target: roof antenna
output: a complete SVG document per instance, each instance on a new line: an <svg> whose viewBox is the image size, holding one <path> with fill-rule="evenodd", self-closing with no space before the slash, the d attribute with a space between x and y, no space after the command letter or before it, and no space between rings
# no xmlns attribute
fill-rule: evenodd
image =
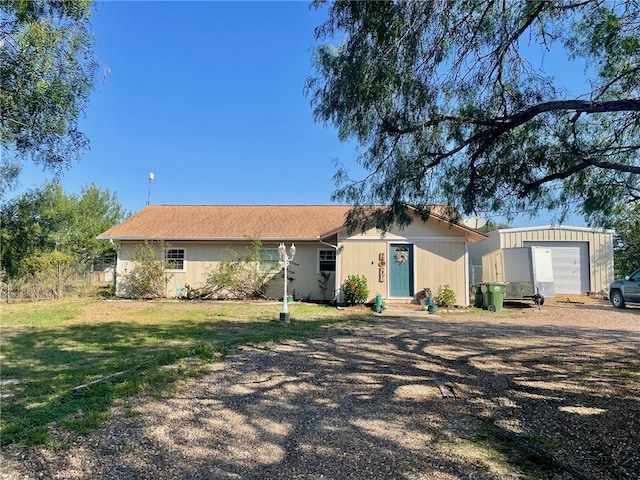
<svg viewBox="0 0 640 480"><path fill-rule="evenodd" d="M148 205L150 204L150 200L151 184L152 180L154 180L154 173L152 172L150 173L149 174L148 193L148 195L146 205Z"/></svg>

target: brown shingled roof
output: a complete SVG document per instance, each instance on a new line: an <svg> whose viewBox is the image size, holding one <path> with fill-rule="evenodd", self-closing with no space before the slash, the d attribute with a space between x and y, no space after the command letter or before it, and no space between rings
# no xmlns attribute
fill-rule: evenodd
<svg viewBox="0 0 640 480"><path fill-rule="evenodd" d="M284 240L314 240L319 236L325 237L337 234L343 227L346 215L352 207L347 205L150 205L98 236L97 239L130 240L242 240L249 238ZM466 230L471 241L477 241L487 237L483 234L458 223L455 227ZM446 218L438 214L440 207L436 206L432 216L446 222Z"/></svg>
<svg viewBox="0 0 640 480"><path fill-rule="evenodd" d="M150 205L98 236L99 239L132 239L197 240L242 239L249 237L258 237L262 239L316 239L318 235L343 226L346 213L352 207L341 205Z"/></svg>

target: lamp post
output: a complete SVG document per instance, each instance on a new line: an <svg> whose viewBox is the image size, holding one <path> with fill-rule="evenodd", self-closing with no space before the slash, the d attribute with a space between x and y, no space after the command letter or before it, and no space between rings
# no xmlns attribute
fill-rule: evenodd
<svg viewBox="0 0 640 480"><path fill-rule="evenodd" d="M279 257L280 261L284 263L284 284L283 303L282 310L280 314L280 320L288 324L290 320L290 314L288 308L288 299L287 290L288 272L287 274L289 264L293 259L296 252L296 247L292 242L290 249L290 258L287 254L285 245L282 242L278 248Z"/></svg>

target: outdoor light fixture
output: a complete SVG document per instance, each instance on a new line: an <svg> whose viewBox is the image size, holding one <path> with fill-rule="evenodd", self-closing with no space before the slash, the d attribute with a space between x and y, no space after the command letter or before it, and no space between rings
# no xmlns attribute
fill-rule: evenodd
<svg viewBox="0 0 640 480"><path fill-rule="evenodd" d="M290 258L287 254L285 245L282 242L278 248L279 259L284 265L284 284L283 303L282 310L280 314L280 320L288 324L290 320L290 314L288 310L288 298L287 287L288 275L287 271L289 263L293 260L296 252L296 247L292 242L290 249Z"/></svg>

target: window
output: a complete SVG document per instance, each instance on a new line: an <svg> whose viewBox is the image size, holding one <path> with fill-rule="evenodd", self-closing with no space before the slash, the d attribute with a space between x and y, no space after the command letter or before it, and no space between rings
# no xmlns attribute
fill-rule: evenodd
<svg viewBox="0 0 640 480"><path fill-rule="evenodd" d="M332 250L318 250L318 272L335 272L336 268L336 252L333 248Z"/></svg>
<svg viewBox="0 0 640 480"><path fill-rule="evenodd" d="M173 248L168 250L167 250L165 258L167 265L167 270L177 270L181 271L185 270L185 266L186 250L182 248Z"/></svg>
<svg viewBox="0 0 640 480"><path fill-rule="evenodd" d="M276 248L262 248L264 249L260 249L260 260L264 262L278 262L279 260L279 256L278 249Z"/></svg>
<svg viewBox="0 0 640 480"><path fill-rule="evenodd" d="M275 270L279 269L279 254L277 248L262 248L259 253L263 271Z"/></svg>

